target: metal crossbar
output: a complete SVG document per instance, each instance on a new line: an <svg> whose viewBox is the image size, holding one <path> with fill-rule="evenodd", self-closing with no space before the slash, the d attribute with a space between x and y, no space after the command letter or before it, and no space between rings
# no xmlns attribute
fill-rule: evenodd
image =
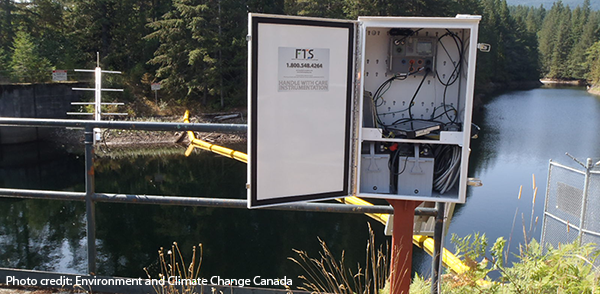
<svg viewBox="0 0 600 294"><path fill-rule="evenodd" d="M91 274L96 272L96 245L95 202L102 202L170 205L236 208L247 208L247 201L240 199L226 199L199 197L146 195L111 194L95 193L94 151L93 128L159 131L186 131L219 132L229 133L234 132L246 132L247 126L243 124L216 124L194 123L144 122L120 121L103 121L19 118L5 118L0 118L0 126L33 127L56 127L83 128L85 132L85 192L71 192L44 190L12 189L0 188L0 197L61 200L66 201L86 201L86 220L88 271ZM265 208L262 209L301 211L350 213L373 213L392 214L394 209L390 206L377 205L373 206L338 204L331 203L298 203ZM422 215L435 216L437 211L433 208L417 208L414 215Z"/></svg>
<svg viewBox="0 0 600 294"><path fill-rule="evenodd" d="M219 124L197 123L151 122L119 121L96 121L84 120L62 119L41 119L19 118L2 117L0 120L0 125L10 126L31 127L60 127L83 128L125 129L132 130L165 131L187 131L214 132L246 132L248 127L244 124Z"/></svg>

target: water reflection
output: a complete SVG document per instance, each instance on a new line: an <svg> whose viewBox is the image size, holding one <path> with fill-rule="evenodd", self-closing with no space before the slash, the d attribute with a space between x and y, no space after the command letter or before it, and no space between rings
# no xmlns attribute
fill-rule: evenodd
<svg viewBox="0 0 600 294"><path fill-rule="evenodd" d="M316 257L319 248L317 237L323 238L337 256L342 250L346 251L347 264L353 268L364 259L367 236L367 216L360 215L168 206L97 203L98 274L137 277L145 277L143 267L156 271L158 247L168 247L176 240L184 252L189 252L192 246L202 242L204 246L204 258L201 275L207 277L218 275L225 278L252 278L259 275L265 278L293 278L295 286L300 282L295 278L303 272L287 258L294 255L292 249L306 250ZM242 199L246 197L246 164L198 150L188 158L182 155L185 149L176 146L165 149L129 152L113 149L108 153L98 149L96 164L96 192L129 193L156 195L175 195ZM17 200L0 198L0 266L31 269L82 273L86 272L85 229L85 208L83 203L37 200ZM77 150L72 153L61 151L51 152L48 160L33 159L30 164L14 164L0 167L0 173L7 174L15 172L32 176L2 177L4 187L83 191L83 158ZM386 242L381 224L373 223L380 242ZM23 157L31 156L30 152L43 152L32 148ZM21 156L16 148L12 156Z"/></svg>
<svg viewBox="0 0 600 294"><path fill-rule="evenodd" d="M98 274L144 277L143 266L156 271L158 249L177 241L185 253L194 245L203 242L205 251L201 275L205 277L216 275L226 278L252 278L258 275L266 278L297 277L302 271L286 258L293 256L292 248L305 250L315 257L319 248L317 237L322 237L336 255L346 249L347 264L352 267L364 260L368 218L361 215L145 205L98 203L97 208ZM532 208L532 192L531 175L535 174L539 189L533 215L541 217L548 162L551 158L568 164L570 160L563 155L567 151L579 158L600 157L600 100L579 89L563 89L541 89L508 93L494 98L487 104L479 123L482 129L479 139L473 141L469 175L481 178L485 186L468 190L467 204L457 207L449 232L463 236L475 232L485 232L491 241L501 236L508 239L512 232L511 250L523 241L522 223L528 224ZM183 148L175 146L170 148L134 150L98 149L96 165L96 192L125 193L244 199L246 195L246 164L203 151L197 151L186 159ZM85 209L83 203L42 200L19 200L0 198L0 266L9 267L84 273L86 268L85 237ZM35 143L31 145L0 146L0 186L12 188L45 189L84 191L84 159L80 149L63 149ZM386 242L381 224L372 223L379 241ZM517 199L520 184L524 187L522 200ZM540 224L531 234L540 239ZM415 257L415 262L428 263L420 257ZM452 247L447 238L446 247Z"/></svg>
<svg viewBox="0 0 600 294"><path fill-rule="evenodd" d="M482 179L484 187L468 189L467 204L457 207L449 232L463 236L476 232L485 232L492 242L502 235L506 240L512 236L511 250L518 250L518 244L523 241L523 223L528 230L533 207L534 222L538 216L537 229L528 232L529 236L540 239L542 215L547 175L548 161L552 159L570 165L574 162L564 155L566 151L581 159L600 156L600 108L600 100L582 89L570 87L568 88L543 88L526 91L509 92L494 98L487 104L481 117L477 120L482 130L479 139L472 142L472 152L469 174ZM535 174L538 190L535 204L532 208L533 199L532 174ZM518 199L519 187L523 184L523 197Z"/></svg>
<svg viewBox="0 0 600 294"><path fill-rule="evenodd" d="M67 272L76 272L80 269L85 251L80 245L80 241L84 236L84 217L85 209L83 203L45 200L27 200L0 198L0 266L41 270L53 270ZM63 150L51 148L41 142L16 145L0 145L0 186L7 188L50 189L69 191L81 191L83 187L83 166L79 164L81 160L77 153L68 153Z"/></svg>

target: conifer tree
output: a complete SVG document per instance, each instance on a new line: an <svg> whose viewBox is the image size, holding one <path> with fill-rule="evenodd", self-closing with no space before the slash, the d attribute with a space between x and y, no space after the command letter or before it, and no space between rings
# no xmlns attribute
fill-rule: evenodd
<svg viewBox="0 0 600 294"><path fill-rule="evenodd" d="M569 62L569 67L568 72L570 77L578 79L583 79L590 68L586 64L586 52L594 43L598 38L598 13L591 13L590 2L586 0L583 5L583 8L579 9L579 6L573 13L573 23L571 31L574 38L573 42L574 44L568 58ZM577 18L575 11L577 11Z"/></svg>
<svg viewBox="0 0 600 294"><path fill-rule="evenodd" d="M218 18L215 13L216 3L209 3L204 1L186 0L173 0L174 9L166 13L163 18L150 24L155 31L149 34L146 38L159 40L160 45L156 51L155 56L149 63L158 65L157 76L161 78L164 87L180 99L196 99L200 98L203 104L207 103L209 95L215 94L216 88L215 74L217 70L216 45L217 45L218 31L214 26L214 20Z"/></svg>
<svg viewBox="0 0 600 294"><path fill-rule="evenodd" d="M38 48L34 43L30 35L24 31L18 31L13 42L13 54L9 66L12 71L11 75L16 82L28 82L30 83L50 81L52 67L49 60L39 54Z"/></svg>
<svg viewBox="0 0 600 294"><path fill-rule="evenodd" d="M551 65L554 52L558 44L557 30L561 24L561 18L565 9L565 8L560 0L553 4L552 8L548 12L543 21L541 29L538 33L539 49L540 54L541 70L543 76L547 76L551 70Z"/></svg>
<svg viewBox="0 0 600 294"><path fill-rule="evenodd" d="M600 41L598 41L590 47L586 53L587 56L586 65L589 69L588 73L586 75L588 82L594 87L600 87Z"/></svg>
<svg viewBox="0 0 600 294"><path fill-rule="evenodd" d="M14 34L14 29L12 21L13 17L13 12L16 8L13 0L0 0L0 45L5 51L9 50Z"/></svg>
<svg viewBox="0 0 600 294"><path fill-rule="evenodd" d="M571 30L571 11L568 6L560 12L558 25L555 29L555 45L550 56L549 72L547 76L556 79L562 79L569 78L568 67L569 62L568 58L572 45L573 40L570 36Z"/></svg>

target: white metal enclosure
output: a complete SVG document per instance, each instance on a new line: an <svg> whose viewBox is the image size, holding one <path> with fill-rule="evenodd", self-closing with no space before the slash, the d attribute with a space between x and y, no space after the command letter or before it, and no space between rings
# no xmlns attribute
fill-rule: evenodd
<svg viewBox="0 0 600 294"><path fill-rule="evenodd" d="M249 14L249 77L248 196L250 208L283 203L351 196L461 203L465 202L478 27L480 16L460 15L455 18L395 17L361 17L356 21L337 20L257 14Z"/></svg>
<svg viewBox="0 0 600 294"><path fill-rule="evenodd" d="M273 16L251 15L249 21L251 39L249 47L250 64L249 81L249 110L249 175L250 191L249 206L268 205L282 202L344 196L348 195L349 170L350 110L352 96L353 70L354 23L350 22Z"/></svg>

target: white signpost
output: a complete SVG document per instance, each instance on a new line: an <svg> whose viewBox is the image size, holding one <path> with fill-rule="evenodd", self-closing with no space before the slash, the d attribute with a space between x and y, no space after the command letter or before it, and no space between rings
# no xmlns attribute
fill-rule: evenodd
<svg viewBox="0 0 600 294"><path fill-rule="evenodd" d="M158 106L157 92L161 89L161 84L159 83L152 83L151 86L151 90L154 91L155 97L155 102Z"/></svg>

